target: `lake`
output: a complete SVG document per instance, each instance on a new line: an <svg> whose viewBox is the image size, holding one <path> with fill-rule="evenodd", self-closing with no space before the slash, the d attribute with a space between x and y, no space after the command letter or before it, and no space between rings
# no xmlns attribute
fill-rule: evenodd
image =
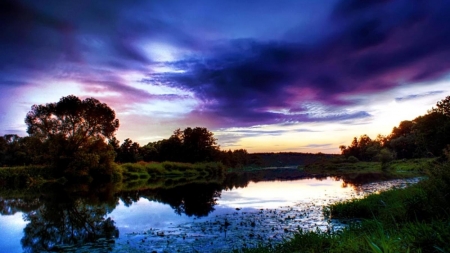
<svg viewBox="0 0 450 253"><path fill-rule="evenodd" d="M396 187L402 187L418 182L419 178L396 180L389 180L377 177L366 179L321 177L317 178L305 178L296 170L268 170L264 172L231 174L221 183L179 183L165 187L142 188L135 190L117 191L117 186L109 185L63 185L48 185L37 190L4 192L0 198L0 252L39 252L53 250L68 252L225 252L244 247L252 247L262 244L278 243L291 236L300 229L308 230L335 231L345 226L345 222L326 218L322 213L322 208L329 204L348 199L359 198L367 194Z"/></svg>

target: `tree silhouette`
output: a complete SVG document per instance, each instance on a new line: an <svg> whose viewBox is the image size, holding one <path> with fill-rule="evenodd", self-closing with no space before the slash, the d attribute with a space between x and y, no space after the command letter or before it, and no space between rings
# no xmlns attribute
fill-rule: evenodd
<svg viewBox="0 0 450 253"><path fill-rule="evenodd" d="M431 110L433 112L435 112L446 115L448 117L450 117L450 96L447 96L446 98L438 102L437 101L436 107Z"/></svg>
<svg viewBox="0 0 450 253"><path fill-rule="evenodd" d="M170 138L153 143L149 143L145 146L147 150L141 150L147 152L146 158L156 157L158 161L166 161L189 162L191 163L207 161L215 161L220 159L219 154L219 147L217 146L216 139L212 136L215 135L206 128L198 127L192 128L188 127L182 131L179 129L175 130Z"/></svg>
<svg viewBox="0 0 450 253"><path fill-rule="evenodd" d="M117 150L117 154L116 159L117 162L128 163L133 163L138 161L142 158L139 157L141 156L140 151L140 147L138 143L132 141L131 139L127 138Z"/></svg>
<svg viewBox="0 0 450 253"><path fill-rule="evenodd" d="M109 161L113 152L105 143L105 139L111 139L119 126L119 120L115 118L115 112L105 104L93 98L89 98L82 100L72 94L61 98L59 102L42 105L33 105L31 111L29 111L25 119L27 126L27 133L31 136L39 139L46 144L52 157L51 162L57 167L70 168L74 170L78 169L73 162L80 159L87 161L86 166L99 166L102 162Z"/></svg>

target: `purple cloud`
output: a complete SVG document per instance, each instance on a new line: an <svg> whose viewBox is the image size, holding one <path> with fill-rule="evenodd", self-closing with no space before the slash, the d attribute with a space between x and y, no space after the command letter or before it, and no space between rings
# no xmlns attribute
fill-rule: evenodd
<svg viewBox="0 0 450 253"><path fill-rule="evenodd" d="M230 126L246 126L290 122L335 121L361 118L370 116L366 111L350 112L344 110L349 106L358 105L360 101L348 99L352 95L385 91L399 86L434 80L444 77L450 71L450 30L447 26L450 22L450 4L444 1L423 1L411 6L409 1L373 1L342 1L336 5L336 9L330 17L330 27L335 30L314 46L306 45L296 41L295 37L280 41L261 41L256 39L221 41L215 53L208 52L186 60L170 63L171 67L185 71L178 73L151 74L146 82L155 82L164 85L192 91L202 103L193 114L216 118L219 123ZM323 117L302 111L306 102L315 102L332 109L330 114Z"/></svg>

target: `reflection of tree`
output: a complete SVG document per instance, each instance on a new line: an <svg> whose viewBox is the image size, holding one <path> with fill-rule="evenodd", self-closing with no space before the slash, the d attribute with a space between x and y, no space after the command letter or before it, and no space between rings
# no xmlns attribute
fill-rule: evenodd
<svg viewBox="0 0 450 253"><path fill-rule="evenodd" d="M250 181L250 177L248 173L228 173L225 178L222 184L225 190L231 190L234 188L243 188L247 187L247 186Z"/></svg>
<svg viewBox="0 0 450 253"><path fill-rule="evenodd" d="M366 173L358 174L360 173L356 173L352 174L348 174L337 176L332 176L333 180L337 181L342 180L342 187L345 188L350 186L359 194L362 190L362 185L374 182L386 181L387 180L394 179L395 177L396 176L385 173Z"/></svg>
<svg viewBox="0 0 450 253"><path fill-rule="evenodd" d="M24 236L21 241L23 248L25 252L36 252L59 251L63 248L76 250L77 246L83 245L106 249L115 240L109 240L119 235L114 223L110 218L105 218L106 214L111 212L119 202L116 194L116 185L110 183L100 184L94 181L87 184L75 184L67 183L63 185L57 183L53 184L44 184L37 190L32 188L18 192L2 191L0 197L0 215L12 215L18 212L23 212L24 220L28 222L24 230Z"/></svg>
<svg viewBox="0 0 450 253"><path fill-rule="evenodd" d="M39 208L24 215L24 219L29 222L24 230L24 236L21 241L24 251L29 252L39 252L52 250L56 250L62 246L79 245L91 242L95 242L100 238L104 238L109 239L118 236L118 230L114 225L114 221L109 218L104 218L107 212L107 206L91 206L80 200L61 202L51 201L45 201Z"/></svg>
<svg viewBox="0 0 450 253"><path fill-rule="evenodd" d="M170 205L174 209L177 214L185 214L189 216L195 216L199 217L208 215L209 213L213 211L217 200L221 195L222 185L215 183L194 183L192 184L187 184L178 186L171 188L166 188L152 189L135 192L123 192L120 194L120 198L126 206L130 206L133 202L137 202L142 197L152 201L156 201Z"/></svg>
<svg viewBox="0 0 450 253"><path fill-rule="evenodd" d="M216 205L217 198L220 198L222 187L218 184L192 184L161 191L158 192L157 197L159 200L170 205L178 215L183 213L189 216L206 216L214 210L214 205Z"/></svg>
<svg viewBox="0 0 450 253"><path fill-rule="evenodd" d="M16 213L17 212L28 212L37 209L40 205L40 203L39 198L23 199L7 199L0 197L0 214L3 215L12 215Z"/></svg>

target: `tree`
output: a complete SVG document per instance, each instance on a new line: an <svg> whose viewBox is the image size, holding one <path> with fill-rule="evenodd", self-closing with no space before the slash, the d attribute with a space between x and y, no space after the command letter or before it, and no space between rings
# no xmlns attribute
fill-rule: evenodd
<svg viewBox="0 0 450 253"><path fill-rule="evenodd" d="M82 100L73 95L69 95L60 99L58 103L50 103L43 105L33 105L31 111L28 112L25 119L27 126L27 132L30 136L38 138L44 143L48 143L49 151L52 157L51 161L55 166L67 168L77 159L88 156L91 161L98 161L89 164L95 164L100 165L103 156L94 149L94 147L101 147L101 152L111 152L106 146L100 144L99 142L105 143L105 139L110 139L114 137L115 132L119 126L119 120L115 118L115 112L105 104L93 98L89 98Z"/></svg>
<svg viewBox="0 0 450 253"><path fill-rule="evenodd" d="M184 153L185 155L184 160L187 162L213 161L218 150L216 139L212 136L215 135L206 128L198 127L193 128L187 127L182 133L182 140Z"/></svg>
<svg viewBox="0 0 450 253"><path fill-rule="evenodd" d="M414 125L415 125L414 121L404 120L406 121L401 121L398 127L394 127L390 135L388 135L385 145L391 149L395 152L397 158L401 159L406 158L412 158L416 155L417 145L416 137L414 129Z"/></svg>
<svg viewBox="0 0 450 253"><path fill-rule="evenodd" d="M112 138L119 125L119 120L115 118L115 112L105 104L93 98L88 98L82 101L77 97L73 95L61 98L59 102L55 103L51 103L44 105L33 105L32 110L28 112L25 121L28 127L26 132L31 135L39 137L42 139L48 139L54 136L61 136L71 141L75 148L80 147L91 138Z"/></svg>
<svg viewBox="0 0 450 253"><path fill-rule="evenodd" d="M188 127L182 131L179 129L175 130L170 138L153 143L149 143L143 147L148 147L146 158L143 160L153 159L159 161L166 161L187 162L191 163L207 161L215 161L220 159L219 154L219 147L217 146L216 139L212 136L215 135L206 128L198 127L192 128ZM144 154L140 154L144 157Z"/></svg>
<svg viewBox="0 0 450 253"><path fill-rule="evenodd" d="M143 160L147 162L152 161L158 161L158 158L159 154L157 149L155 143L148 143L148 144L140 148L139 152L142 157Z"/></svg>
<svg viewBox="0 0 450 253"><path fill-rule="evenodd" d="M340 150L341 150L341 154L347 158L353 157L359 160L368 161L372 161L379 152L383 144L379 141L383 139L383 136L378 136L376 140L373 140L365 134L363 136L362 134L358 140L355 136L350 146L347 147L344 145L339 146Z"/></svg>
<svg viewBox="0 0 450 253"><path fill-rule="evenodd" d="M415 124L414 127L414 133L416 137L416 141L418 148L417 152L419 156L439 156L442 154L442 150L450 143L450 117L448 117L443 114L435 112L432 112L425 115L417 117L413 120Z"/></svg>
<svg viewBox="0 0 450 253"><path fill-rule="evenodd" d="M140 160L141 160L140 153L140 147L138 143L132 141L132 140L128 138L124 140L124 141L117 151L116 161L118 162L127 163L134 163Z"/></svg>
<svg viewBox="0 0 450 253"><path fill-rule="evenodd" d="M16 166L20 166L32 164L42 164L42 160L44 155L45 155L42 151L42 144L39 139L31 137L20 137L14 134L7 134L0 138L0 165Z"/></svg>
<svg viewBox="0 0 450 253"><path fill-rule="evenodd" d="M438 102L437 101L436 108L432 108L431 112L435 112L446 115L448 117L450 117L450 96L447 96L446 98Z"/></svg>

